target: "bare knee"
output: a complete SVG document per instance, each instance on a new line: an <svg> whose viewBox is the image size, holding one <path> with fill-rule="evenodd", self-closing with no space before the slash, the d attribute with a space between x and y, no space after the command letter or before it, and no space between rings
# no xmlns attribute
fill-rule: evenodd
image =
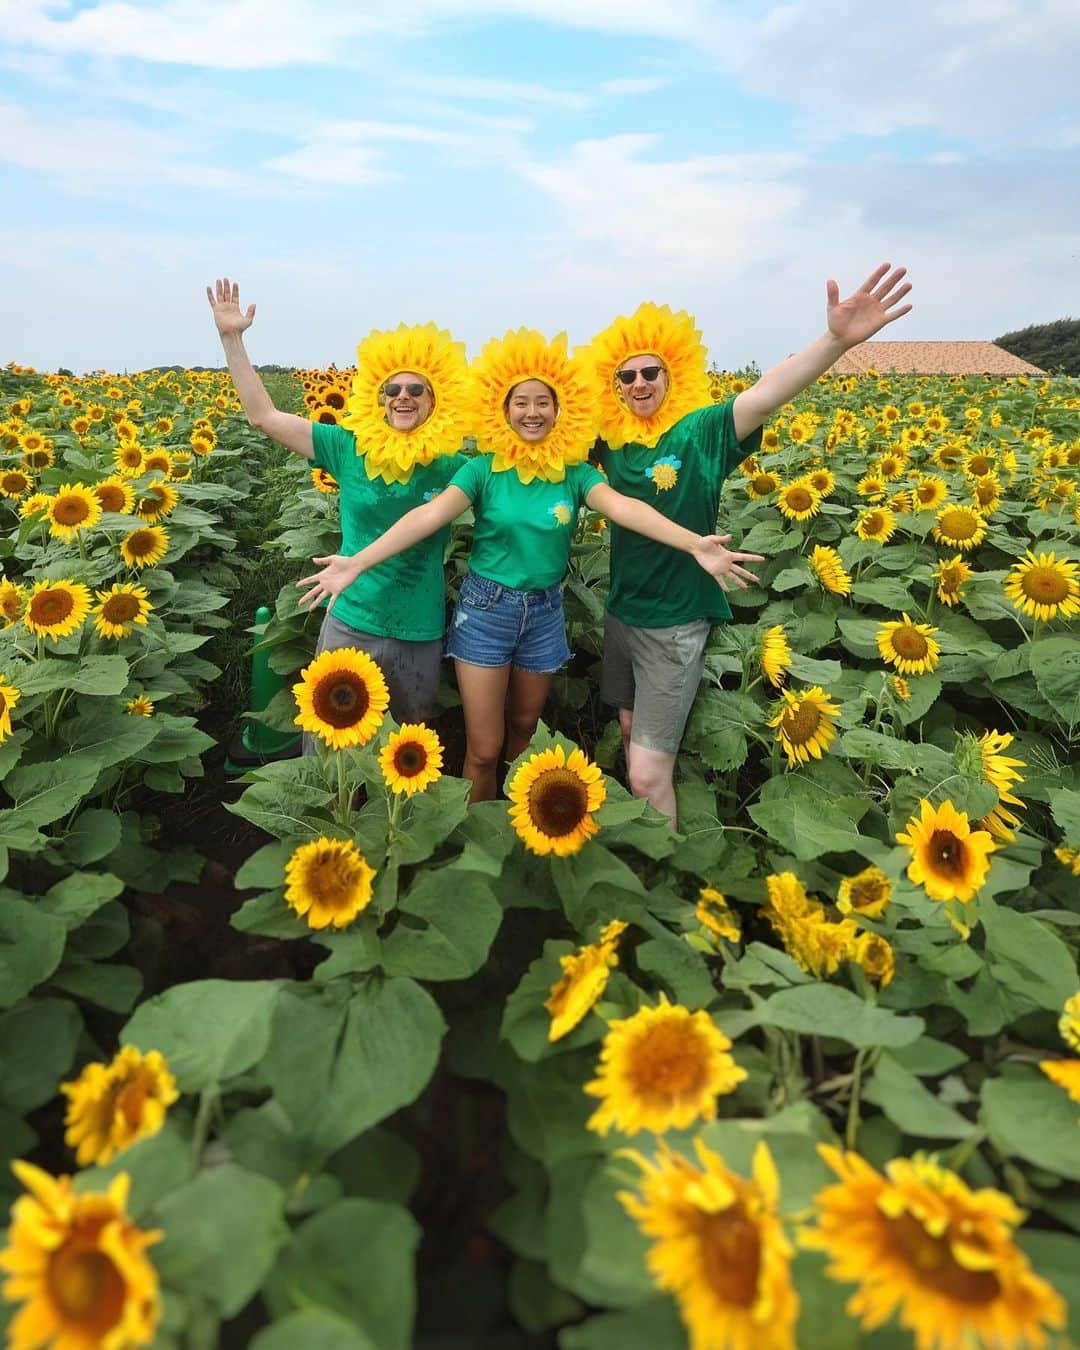
<svg viewBox="0 0 1080 1350"><path fill-rule="evenodd" d="M531 740L536 730L539 720L538 716L528 713L515 712L512 708L508 717L508 739L516 744L525 745Z"/></svg>
<svg viewBox="0 0 1080 1350"><path fill-rule="evenodd" d="M642 761L641 757L631 753L628 775L630 790L635 797L653 799L670 789L672 784L672 774L670 766L650 761Z"/></svg>
<svg viewBox="0 0 1080 1350"><path fill-rule="evenodd" d="M466 763L482 771L494 771L498 765L502 746L501 740L497 745L494 741L485 739L480 741L468 740L466 750Z"/></svg>

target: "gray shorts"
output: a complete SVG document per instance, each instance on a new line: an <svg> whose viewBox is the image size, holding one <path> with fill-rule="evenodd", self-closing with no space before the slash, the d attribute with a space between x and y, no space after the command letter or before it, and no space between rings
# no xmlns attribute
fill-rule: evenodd
<svg viewBox="0 0 1080 1350"><path fill-rule="evenodd" d="M369 654L380 667L386 680L390 697L389 712L400 723L425 721L431 716L440 682L443 642L441 638L423 641L413 641L365 633L337 620L328 611L324 617L314 655L352 646ZM317 747L317 738L306 732L303 738L303 754L315 754Z"/></svg>
<svg viewBox="0 0 1080 1350"><path fill-rule="evenodd" d="M632 743L647 749L677 754L703 672L705 648L712 625L707 618L661 628L642 628L626 625L611 614L605 613L601 698L607 703L633 710Z"/></svg>

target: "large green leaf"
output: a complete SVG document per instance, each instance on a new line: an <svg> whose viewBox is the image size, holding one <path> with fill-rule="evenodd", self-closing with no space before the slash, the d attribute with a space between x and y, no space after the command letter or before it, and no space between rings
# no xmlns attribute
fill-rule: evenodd
<svg viewBox="0 0 1080 1350"><path fill-rule="evenodd" d="M653 977L673 1001L695 1010L706 1007L717 996L712 977L703 957L685 942L671 935L643 942L635 951L634 958L640 970Z"/></svg>
<svg viewBox="0 0 1080 1350"><path fill-rule="evenodd" d="M353 1323L326 1309L308 1308L286 1316L256 1334L250 1345L250 1350L380 1350L379 1346Z"/></svg>
<svg viewBox="0 0 1080 1350"><path fill-rule="evenodd" d="M1077 1107L1063 1090L1041 1075L1026 1074L1017 1077L986 1079L981 1094L982 1120L993 1142L1005 1156L1013 1154L1038 1167L1074 1181L1080 1181L1080 1127L1077 1122Z"/></svg>
<svg viewBox="0 0 1080 1350"><path fill-rule="evenodd" d="M191 1182L195 1169L190 1139L170 1121L155 1134L123 1150L107 1165L87 1168L77 1174L74 1181L75 1190L81 1192L103 1191L118 1174L125 1173L131 1178L131 1189L127 1208L132 1217L139 1221L146 1219L162 1199Z"/></svg>
<svg viewBox="0 0 1080 1350"><path fill-rule="evenodd" d="M559 1334L559 1350L685 1350L686 1336L672 1297L653 1295L648 1301L630 1310L594 1316L576 1326L568 1328Z"/></svg>
<svg viewBox="0 0 1080 1350"><path fill-rule="evenodd" d="M1031 646L1031 668L1040 692L1054 710L1057 717L1064 726L1073 727L1080 721L1080 641L1073 637L1050 637L1038 640Z"/></svg>
<svg viewBox="0 0 1080 1350"><path fill-rule="evenodd" d="M115 849L120 842L121 834L120 818L114 811L99 808L90 808L80 812L62 838L61 850L67 861L77 867L99 861Z"/></svg>
<svg viewBox="0 0 1080 1350"><path fill-rule="evenodd" d="M864 1093L866 1099L878 1105L893 1122L906 1134L922 1138L964 1139L974 1134L974 1126L956 1111L938 1099L914 1075L885 1053L878 1061L872 1078Z"/></svg>
<svg viewBox="0 0 1080 1350"><path fill-rule="evenodd" d="M649 1243L615 1197L618 1190L625 1189L625 1163L621 1169L609 1164L607 1158L568 1158L552 1169L550 1199L545 1230L549 1264L555 1281L590 1303L627 1308L648 1299L654 1290L645 1272L644 1257Z"/></svg>
<svg viewBox="0 0 1080 1350"><path fill-rule="evenodd" d="M91 655L75 661L53 657L36 662L20 677L19 684L23 695L38 694L63 689L89 695L121 695L128 684L128 661L119 655Z"/></svg>
<svg viewBox="0 0 1080 1350"><path fill-rule="evenodd" d="M1074 847L1080 847L1080 791L1069 789L1062 789L1053 793L1050 798L1051 809L1055 821L1065 835L1065 843Z"/></svg>
<svg viewBox="0 0 1080 1350"><path fill-rule="evenodd" d="M10 894L0 896L0 1008L12 1007L56 970L64 950L66 929L64 921L41 911L36 905Z"/></svg>
<svg viewBox="0 0 1080 1350"><path fill-rule="evenodd" d="M772 1026L807 1034L836 1038L858 1047L895 1047L910 1044L923 1033L924 1023L921 1017L900 1015L867 1003L840 986L817 983L781 990L750 1011L720 1014L717 1021L733 1035L753 1025ZM738 1032L729 1029L737 1026Z"/></svg>
<svg viewBox="0 0 1080 1350"><path fill-rule="evenodd" d="M770 837L799 859L812 859L831 852L846 852L860 849L860 837L852 819L839 808L821 803L811 805L803 797L793 797L757 803L749 808L749 815Z"/></svg>
<svg viewBox="0 0 1080 1350"><path fill-rule="evenodd" d="M122 892L124 885L120 879L110 873L80 873L71 874L55 884L35 903L41 911L61 919L69 930L79 926L84 920Z"/></svg>
<svg viewBox="0 0 1080 1350"><path fill-rule="evenodd" d="M1024 996L1040 1007L1057 1013L1067 999L1075 993L1080 979L1075 958L1069 948L1049 927L1031 916L995 903L984 895L979 900L979 911L987 937L986 949L992 976L1013 993Z"/></svg>
<svg viewBox="0 0 1080 1350"><path fill-rule="evenodd" d="M57 1096L59 1082L70 1070L82 1027L82 1019L76 1006L67 1000L36 998L0 1016L0 1102L23 1111L33 1110Z"/></svg>
<svg viewBox="0 0 1080 1350"><path fill-rule="evenodd" d="M469 873L456 874L453 886L448 885L444 871L429 870L422 873L398 905L399 922L383 942L380 963L389 975L405 975L428 980L462 979L475 973L484 963L504 913L486 879ZM406 915L421 922L416 926L401 917Z"/></svg>

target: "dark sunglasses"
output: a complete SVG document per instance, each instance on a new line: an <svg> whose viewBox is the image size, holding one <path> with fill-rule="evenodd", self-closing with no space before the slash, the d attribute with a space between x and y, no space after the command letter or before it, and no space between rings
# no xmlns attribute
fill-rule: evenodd
<svg viewBox="0 0 1080 1350"><path fill-rule="evenodd" d="M426 391L426 386L421 383L411 383L404 385L397 383L390 383L384 386L384 394L391 399L397 398L404 388L408 395L414 398L420 398Z"/></svg>
<svg viewBox="0 0 1080 1350"><path fill-rule="evenodd" d="M616 377L624 386L628 387L632 385L640 373L645 382L654 383L664 368L658 365L633 370L620 370L616 372Z"/></svg>

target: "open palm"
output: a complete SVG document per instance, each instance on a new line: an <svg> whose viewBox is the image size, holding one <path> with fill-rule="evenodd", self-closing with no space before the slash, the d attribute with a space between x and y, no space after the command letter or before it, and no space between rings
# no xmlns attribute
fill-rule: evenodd
<svg viewBox="0 0 1080 1350"><path fill-rule="evenodd" d="M251 304L246 311L242 311L239 304L239 287L237 283L230 283L228 278L217 279L215 287L207 286L207 295L218 332L224 337L231 334L241 334L252 324L255 313L255 305Z"/></svg>
<svg viewBox="0 0 1080 1350"><path fill-rule="evenodd" d="M839 295L839 287L834 280L827 281L827 319L829 331L848 348L868 339L886 325L906 315L912 308L911 304L899 305L912 288L910 283L900 284L906 273L906 268L896 268L890 271L890 264L886 263L877 268L851 296L841 302Z"/></svg>

